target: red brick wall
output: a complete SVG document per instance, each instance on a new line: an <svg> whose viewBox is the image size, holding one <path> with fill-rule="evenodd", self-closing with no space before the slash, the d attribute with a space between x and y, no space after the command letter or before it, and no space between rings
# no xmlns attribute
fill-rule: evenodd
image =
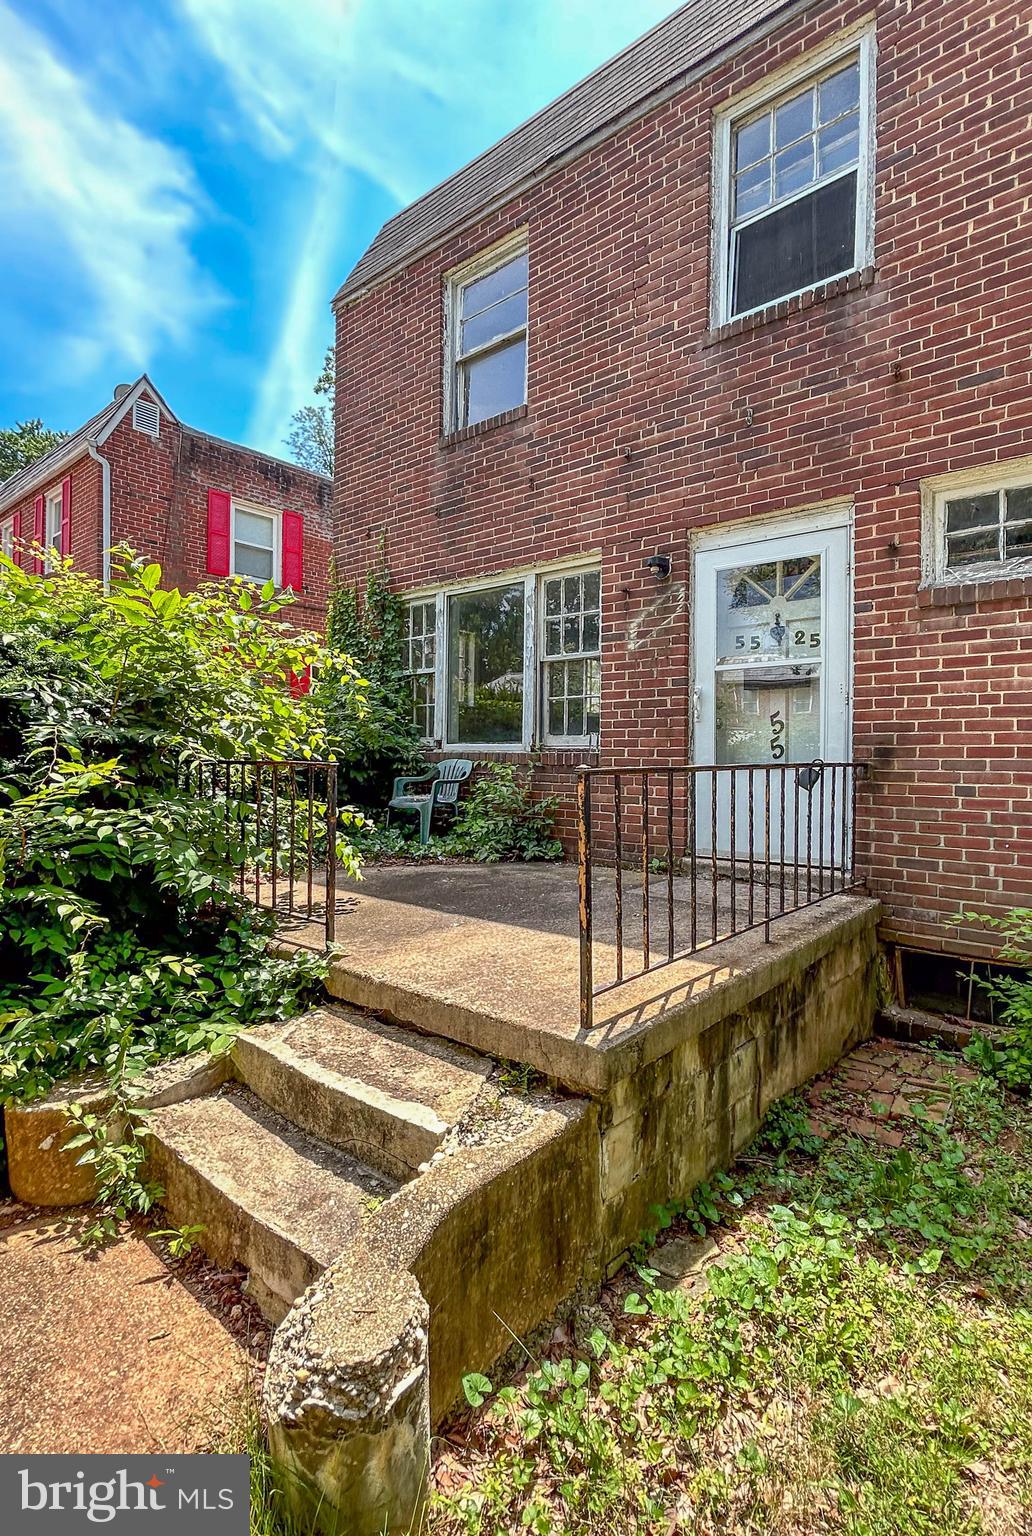
<svg viewBox="0 0 1032 1536"><path fill-rule="evenodd" d="M1032 579L949 594L921 591L920 482L924 477L1032 452L1032 218L1032 78L1027 6L1014 0L877 0L873 7L838 1L811 9L337 315L337 557L343 571L362 572L385 530L391 570L402 589L600 550L603 570L603 761L686 760L690 755L690 608L685 597L693 532L841 498L855 503L855 752L875 765L857 815L861 858L872 888L890 905L889 932L920 943L971 949L979 935L949 922L958 905L1032 904ZM873 9L877 18L878 75L875 269L810 303L794 303L718 337L710 334L709 219L713 113L726 99ZM456 441L442 440L442 273L525 222L531 259L529 407L515 419ZM642 571L643 558L659 549L674 554L673 583L661 589ZM564 768L545 753L546 776Z"/></svg>
<svg viewBox="0 0 1032 1536"><path fill-rule="evenodd" d="M33 537L35 500L41 492L44 496L60 488L64 479L70 474L72 481L72 554L76 567L89 573L99 575L102 537L102 490L100 465L86 455L61 472L0 514L0 523L21 512L21 533L23 542L31 543Z"/></svg>
<svg viewBox="0 0 1032 1536"><path fill-rule="evenodd" d="M157 438L133 429L130 410L99 449L110 465L111 545L128 544L140 555L161 563L165 582L188 591L207 578L207 495L209 488L225 490L269 509L299 511L304 519L304 590L288 613L297 629L324 628L331 549L330 536L331 491L328 482L301 469L180 427L163 415ZM98 578L102 575L102 474L100 465L85 454L72 467L72 552L76 568ZM23 538L31 539L36 491L21 501ZM59 474L44 490L59 486L63 477Z"/></svg>
<svg viewBox="0 0 1032 1536"><path fill-rule="evenodd" d="M112 464L112 522L114 542L125 541L161 563L167 581L188 590L207 579L207 496L209 488L224 490L268 509L299 511L304 517L304 590L288 613L297 628L324 628L330 555L329 525L331 492L328 483L304 470L172 424L164 418L157 440L132 429L130 413L112 433L103 449Z"/></svg>

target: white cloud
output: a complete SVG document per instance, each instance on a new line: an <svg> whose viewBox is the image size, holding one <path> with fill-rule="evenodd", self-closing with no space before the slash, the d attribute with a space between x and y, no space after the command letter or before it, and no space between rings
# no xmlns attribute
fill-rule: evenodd
<svg viewBox="0 0 1032 1536"><path fill-rule="evenodd" d="M118 115L114 102L94 98L86 84L57 58L46 38L0 1L0 175L8 230L18 232L19 259L50 273L56 308L68 310L61 323L59 366L64 377L85 373L108 360L143 369L160 342L183 343L219 298L193 257L189 244L202 208L202 197L188 160Z"/></svg>
<svg viewBox="0 0 1032 1536"><path fill-rule="evenodd" d="M519 6L500 6L496 0L177 0L202 46L220 67L237 111L230 130L249 138L267 157L291 159L307 204L279 222L278 241L286 299L252 420L252 437L273 451L280 447L292 412L307 399L331 329L327 307L349 264L359 253L346 227L359 177L380 187L397 207L413 200L672 8L674 0L641 0L630 24L624 0L524 0Z"/></svg>

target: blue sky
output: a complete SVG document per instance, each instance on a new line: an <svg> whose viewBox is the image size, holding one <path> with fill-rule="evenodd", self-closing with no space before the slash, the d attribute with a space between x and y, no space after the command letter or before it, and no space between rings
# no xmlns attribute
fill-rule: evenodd
<svg viewBox="0 0 1032 1536"><path fill-rule="evenodd" d="M208 431L280 453L290 413L306 401L331 333L331 295L385 218L468 160L676 7L671 0L401 0L0 0L0 181L3 212L0 275L0 426L37 414L53 427L71 429L103 405L115 384L148 371L182 419Z"/></svg>

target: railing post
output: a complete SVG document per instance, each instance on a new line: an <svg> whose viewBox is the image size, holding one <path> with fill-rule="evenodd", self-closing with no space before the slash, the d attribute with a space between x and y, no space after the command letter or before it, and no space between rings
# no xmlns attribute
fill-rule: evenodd
<svg viewBox="0 0 1032 1536"><path fill-rule="evenodd" d="M337 803L337 769L335 764L327 766L326 826L327 836L325 879L326 900L325 917L325 934L327 947L335 941L335 923L338 808Z"/></svg>
<svg viewBox="0 0 1032 1536"><path fill-rule="evenodd" d="M581 769L578 773L576 801L579 905L580 995L580 1028L588 1031L593 1024L592 883L591 816L591 803L590 774Z"/></svg>

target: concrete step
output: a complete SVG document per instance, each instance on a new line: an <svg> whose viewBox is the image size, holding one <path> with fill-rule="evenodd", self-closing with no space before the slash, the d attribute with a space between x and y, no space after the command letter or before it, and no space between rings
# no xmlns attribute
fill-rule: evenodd
<svg viewBox="0 0 1032 1536"><path fill-rule="evenodd" d="M364 1163L402 1181L413 1177L475 1100L494 1063L466 1049L380 1020L374 1015L329 1005L282 1024L261 1026L238 1036L233 1048L234 1071L260 1099L301 1129L359 1158Z"/></svg>
<svg viewBox="0 0 1032 1536"><path fill-rule="evenodd" d="M306 1287L340 1254L367 1216L371 1205L391 1194L398 1185L336 1149L307 1136L241 1086L232 1083L215 1094L154 1110L149 1118L148 1161L151 1173L165 1188L163 1203L172 1223L204 1226L197 1241L219 1265L241 1264L250 1271L249 1289L272 1322L277 1322Z"/></svg>

